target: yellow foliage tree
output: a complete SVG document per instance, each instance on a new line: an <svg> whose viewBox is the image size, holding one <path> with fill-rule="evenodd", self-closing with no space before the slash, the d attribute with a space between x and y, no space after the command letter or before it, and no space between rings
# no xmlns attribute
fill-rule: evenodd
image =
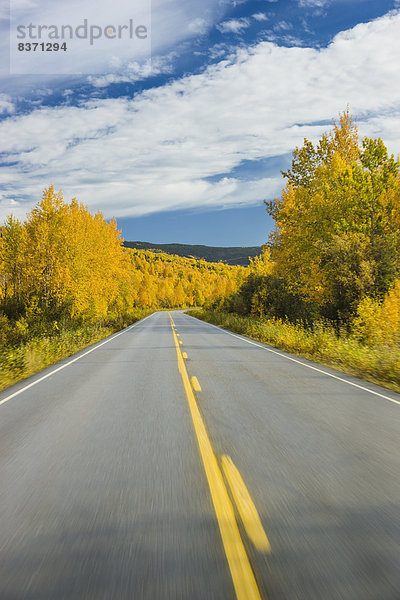
<svg viewBox="0 0 400 600"><path fill-rule="evenodd" d="M45 310L68 308L68 312L73 318L80 317L91 320L105 317L120 293L120 286L128 277L128 262L122 248L122 240L115 221L107 222L99 211L93 217L86 207L74 200L69 205L64 201L61 189L57 194L52 186L44 190L42 201L31 211L24 226L24 243L23 250L25 279L29 282L26 292L29 300L35 299Z"/></svg>
<svg viewBox="0 0 400 600"><path fill-rule="evenodd" d="M359 304L356 317L354 320L354 331L367 343L371 345L392 345L400 343L400 280L396 280L396 282L385 297L382 303L370 298L364 298Z"/></svg>
<svg viewBox="0 0 400 600"><path fill-rule="evenodd" d="M294 151L292 166L284 175L288 181L281 197L266 203L269 214L274 218L276 225L269 242L276 274L284 279L289 289L306 301L326 308L326 316L348 318L353 312L361 298L366 295L383 296L399 273L400 232L394 225L400 221L400 165L387 151L382 141L365 138L361 144L355 122L347 109L330 133L323 135L317 146L305 139L303 147Z"/></svg>

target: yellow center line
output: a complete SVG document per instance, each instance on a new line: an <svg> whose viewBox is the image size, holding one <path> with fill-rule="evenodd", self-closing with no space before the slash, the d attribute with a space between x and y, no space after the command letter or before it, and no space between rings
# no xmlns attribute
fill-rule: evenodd
<svg viewBox="0 0 400 600"><path fill-rule="evenodd" d="M187 353L185 352L183 352L182 355L184 359L187 359L188 357Z"/></svg>
<svg viewBox="0 0 400 600"><path fill-rule="evenodd" d="M223 471L228 482L231 492L247 534L258 551L267 553L271 552L270 544L262 525L259 515L241 476L238 470L229 456L223 455L221 460Z"/></svg>
<svg viewBox="0 0 400 600"><path fill-rule="evenodd" d="M198 381L197 377L193 376L191 379L192 386L195 391L201 391L201 387Z"/></svg>
<svg viewBox="0 0 400 600"><path fill-rule="evenodd" d="M177 353L178 366L183 382L204 467L206 474L223 544L236 594L237 600L261 600L261 596L245 549L239 531L234 512L225 484L208 436L206 429L198 408L175 331L172 325L172 318L169 314Z"/></svg>

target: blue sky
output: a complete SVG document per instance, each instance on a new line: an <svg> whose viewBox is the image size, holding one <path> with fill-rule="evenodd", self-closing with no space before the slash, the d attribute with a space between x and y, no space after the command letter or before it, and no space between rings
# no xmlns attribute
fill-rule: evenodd
<svg viewBox="0 0 400 600"><path fill-rule="evenodd" d="M280 171L290 164L292 150L306 137L315 141L347 105L358 120L361 135L381 136L393 154L400 153L400 0L384 0L152 0L137 0L133 4L122 0L91 2L87 0L11 0L11 12L0 10L0 155L0 220L12 212L21 219L41 197L42 189L52 183L69 200L74 196L94 211L100 209L107 218L116 216L125 239L158 242L203 243L213 245L257 245L265 242L272 225L264 209L263 200L279 195L284 184ZM68 40L68 52L55 54L16 52L15 28L17 24L79 24L86 18L91 23L120 24L132 21L149 25L146 42L104 39L93 42Z"/></svg>

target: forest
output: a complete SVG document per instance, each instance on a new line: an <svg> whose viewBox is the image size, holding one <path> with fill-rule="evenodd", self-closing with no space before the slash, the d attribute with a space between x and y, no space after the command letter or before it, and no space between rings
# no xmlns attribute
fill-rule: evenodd
<svg viewBox="0 0 400 600"><path fill-rule="evenodd" d="M232 265L236 265L249 266L249 258L254 258L262 252L261 246L227 247L218 247L201 245L179 244L175 243L171 244L158 244L146 242L134 241L124 241L124 247L149 250L157 252L161 251L168 254L199 259L203 259L210 262L222 262Z"/></svg>
<svg viewBox="0 0 400 600"><path fill-rule="evenodd" d="M115 219L107 221L100 212L93 214L75 199L68 203L52 186L44 190L43 197L22 222L9 215L0 231L0 387L7 385L121 328L154 310L195 307L194 315L284 349L400 390L400 162L388 151L382 139L360 138L355 120L347 109L315 145L305 138L303 145L294 150L291 168L282 173L286 183L281 196L265 203L275 225L259 256L249 257L249 266L235 266L141 249L125 247Z"/></svg>

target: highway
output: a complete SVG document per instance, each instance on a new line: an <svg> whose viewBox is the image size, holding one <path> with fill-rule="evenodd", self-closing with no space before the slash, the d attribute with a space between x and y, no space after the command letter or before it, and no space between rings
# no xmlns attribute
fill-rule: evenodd
<svg viewBox="0 0 400 600"><path fill-rule="evenodd" d="M333 370L230 333L177 311L157 312L117 334L0 393L0 600L137 600L235 600L399 600L400 596L400 395Z"/></svg>

